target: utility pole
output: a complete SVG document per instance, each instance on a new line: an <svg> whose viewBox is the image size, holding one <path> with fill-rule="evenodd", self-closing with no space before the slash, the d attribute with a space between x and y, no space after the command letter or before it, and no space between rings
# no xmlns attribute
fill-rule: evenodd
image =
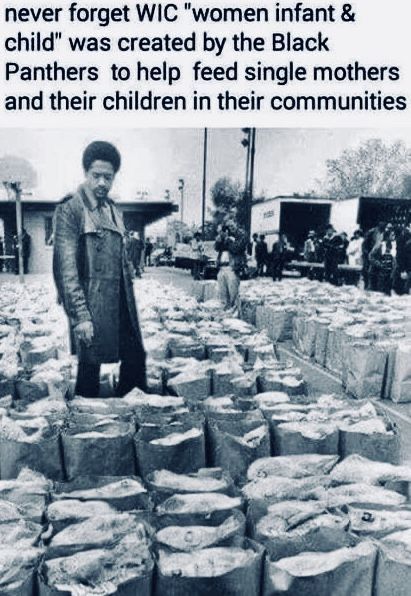
<svg viewBox="0 0 411 596"><path fill-rule="evenodd" d="M256 128L243 128L242 131L246 136L241 141L243 147L247 148L246 167L246 174L244 194L245 222L245 230L248 238L250 238L251 230L251 213L253 196L254 176L255 147L256 133Z"/></svg>
<svg viewBox="0 0 411 596"><path fill-rule="evenodd" d="M178 190L180 191L181 195L181 221L183 224L184 220L184 191L185 183L183 178L179 178L179 183Z"/></svg>
<svg viewBox="0 0 411 596"><path fill-rule="evenodd" d="M249 185L249 189L247 205L247 231L248 237L250 237L251 231L252 201L253 203L254 178L255 149L256 141L256 128L252 128L251 133L250 163Z"/></svg>
<svg viewBox="0 0 411 596"><path fill-rule="evenodd" d="M203 169L202 192L202 240L205 241L205 223L206 201L206 186L207 164L207 154L208 136L208 132L207 128L204 128L203 147Z"/></svg>

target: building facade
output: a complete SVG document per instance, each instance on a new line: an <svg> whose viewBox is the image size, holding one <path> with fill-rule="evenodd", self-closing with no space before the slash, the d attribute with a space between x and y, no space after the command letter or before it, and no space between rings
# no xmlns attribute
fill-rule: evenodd
<svg viewBox="0 0 411 596"><path fill-rule="evenodd" d="M52 234L53 230L53 217L57 202L29 200L22 200L22 207L23 227L31 237L31 246L29 264L29 273L41 274L52 272L52 264L53 242ZM145 235L145 227L178 211L178 206L170 202L164 201L126 201L116 203L123 214L126 229L138 232L143 240ZM15 265L15 256L13 248L13 238L17 231L15 202L10 200L0 201L0 240L3 246L3 254L1 258L0 271L14 271Z"/></svg>

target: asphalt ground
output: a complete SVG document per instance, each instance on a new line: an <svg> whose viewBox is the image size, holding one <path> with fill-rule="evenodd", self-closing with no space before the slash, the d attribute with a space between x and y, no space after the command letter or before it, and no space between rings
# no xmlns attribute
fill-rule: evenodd
<svg viewBox="0 0 411 596"><path fill-rule="evenodd" d="M301 369L308 386L308 391L312 394L328 394L345 395L340 380L329 371L317 364L302 357L295 352L291 340L277 344L277 351L280 359L290 360ZM388 400L372 400L376 405L384 410L388 416L398 427L401 439L402 461L411 461L411 403L396 404ZM170 268L158 268L153 267L145 269L144 276L163 281L168 284L172 284L191 294L195 283L189 272Z"/></svg>

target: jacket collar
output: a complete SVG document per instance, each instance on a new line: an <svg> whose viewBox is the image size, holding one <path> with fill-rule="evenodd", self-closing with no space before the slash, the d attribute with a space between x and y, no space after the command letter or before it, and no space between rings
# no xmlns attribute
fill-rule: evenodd
<svg viewBox="0 0 411 596"><path fill-rule="evenodd" d="M86 205L89 210L93 211L97 210L100 205L97 199L93 197L91 192L86 184L80 184L78 191ZM106 203L110 205L114 204L114 201L108 196L102 203L102 204Z"/></svg>

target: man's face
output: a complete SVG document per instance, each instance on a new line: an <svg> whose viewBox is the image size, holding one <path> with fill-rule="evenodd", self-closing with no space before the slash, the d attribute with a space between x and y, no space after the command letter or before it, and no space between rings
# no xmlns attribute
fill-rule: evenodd
<svg viewBox="0 0 411 596"><path fill-rule="evenodd" d="M88 171L86 173L86 183L88 187L94 194L98 200L104 200L108 195L112 187L115 175L114 168L110 162L96 160L92 164Z"/></svg>

